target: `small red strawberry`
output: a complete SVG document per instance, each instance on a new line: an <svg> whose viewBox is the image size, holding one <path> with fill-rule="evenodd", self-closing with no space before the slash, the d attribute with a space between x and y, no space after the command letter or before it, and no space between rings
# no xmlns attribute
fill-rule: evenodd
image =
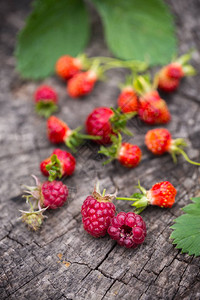
<svg viewBox="0 0 200 300"><path fill-rule="evenodd" d="M81 127L76 128L75 130L71 130L65 122L54 116L51 116L47 121L47 134L48 138L52 143L56 144L60 143L64 143L70 148L74 151L85 139L91 139L93 140L100 139L100 137L96 137L79 133L81 129Z"/></svg>
<svg viewBox="0 0 200 300"><path fill-rule="evenodd" d="M147 190L140 186L139 182L138 188L140 189L141 193L137 193L133 194L130 198L118 197L115 199L120 200L134 201L135 202L131 205L135 207L136 207L135 212L139 214L141 212L149 205L155 205L161 207L167 208L171 208L173 205L175 201L175 197L177 193L176 189L175 188L170 182L166 181L162 182L160 182L153 185L151 189L147 191Z"/></svg>
<svg viewBox="0 0 200 300"><path fill-rule="evenodd" d="M111 221L111 223L108 229L108 233L112 239L116 240L119 245L128 248L136 248L136 247L144 242L146 235L146 225L141 216L134 214L136 213L130 212L127 213L123 212L119 212Z"/></svg>
<svg viewBox="0 0 200 300"><path fill-rule="evenodd" d="M58 107L57 106L58 98L57 94L54 89L47 85L41 85L35 92L34 97L34 101L36 105L36 111L38 114L47 118L48 117L54 112L57 111Z"/></svg>
<svg viewBox="0 0 200 300"><path fill-rule="evenodd" d="M127 86L123 87L121 92L118 98L118 105L123 113L136 112L138 111L138 98L136 93L132 87L130 86Z"/></svg>
<svg viewBox="0 0 200 300"><path fill-rule="evenodd" d="M49 176L48 181L52 181L58 178L60 179L64 176L68 176L72 175L75 169L76 161L74 157L73 157L71 153L64 151L60 149L55 149L51 155L51 156L42 161L40 165L41 172L42 172L44 176Z"/></svg>
<svg viewBox="0 0 200 300"><path fill-rule="evenodd" d="M120 134L118 134L118 137L114 136L111 137L112 142L113 142L112 146L108 147L101 146L99 153L103 154L111 158L105 162L103 163L106 164L115 159L117 159L120 163L122 165L128 168L132 168L136 167L139 164L141 159L142 153L140 149L137 145L133 145L129 143L122 143L122 138Z"/></svg>
<svg viewBox="0 0 200 300"><path fill-rule="evenodd" d="M97 74L94 71L90 70L86 72L81 72L72 77L68 82L67 87L67 91L70 97L75 98L81 97L86 95L90 93L93 89L96 82L98 78Z"/></svg>
<svg viewBox="0 0 200 300"><path fill-rule="evenodd" d="M53 181L51 182L47 181L40 183L38 179L34 176L33 176L36 181L36 186L32 187L24 186L28 190L24 191L30 195L23 196L26 198L26 202L30 204L30 211L20 211L22 214L22 218L21 216L22 221L26 223L29 227L34 230L38 230L42 224L44 217L43 213L47 208L55 209L62 206L66 202L68 195L68 190L67 186L60 181Z"/></svg>
<svg viewBox="0 0 200 300"><path fill-rule="evenodd" d="M166 103L163 99L161 99L159 94L158 93L150 83L149 79L146 77L138 76L134 83L135 88L140 95L139 100L138 110L138 114L141 120L151 125L168 123L170 121L171 117L171 116Z"/></svg>
<svg viewBox="0 0 200 300"><path fill-rule="evenodd" d="M101 139L96 141L97 143L102 144L107 144L111 143L111 135L115 134L121 131L129 135L131 135L131 134L126 128L126 124L128 119L132 118L136 113L135 112L131 113L121 114L119 109L115 110L111 108L105 107L100 107L96 108L91 112L87 118L86 123L86 129L89 134L93 136L99 136L103 137Z"/></svg>
<svg viewBox="0 0 200 300"><path fill-rule="evenodd" d="M147 147L153 154L157 155L161 155L167 152L169 152L172 156L174 162L176 163L177 161L176 155L182 154L185 159L190 163L196 165L200 165L200 163L195 162L190 160L187 155L184 151L183 148L187 145L183 138L172 139L171 134L167 129L163 128L155 128L157 129L149 130L147 133L145 137L145 143Z"/></svg>
<svg viewBox="0 0 200 300"><path fill-rule="evenodd" d="M83 69L83 62L81 58L81 57L74 58L74 57L67 55L63 55L65 56L62 56L57 60L55 68L58 76L65 80L67 80L69 79L78 73Z"/></svg>
<svg viewBox="0 0 200 300"><path fill-rule="evenodd" d="M95 237L101 237L106 235L108 227L109 227L111 220L114 216L116 211L115 206L112 202L115 198L116 194L110 195L105 195L105 189L102 196L99 191L95 189L94 188L94 192L84 200L81 210L83 226L86 231L91 235Z"/></svg>
<svg viewBox="0 0 200 300"><path fill-rule="evenodd" d="M156 79L158 82L158 88L166 92L171 92L175 91L178 87L181 79L182 78L186 76L191 76L196 74L195 70L192 66L188 64L188 62L191 58L191 54L190 53L180 57L180 58L166 66L162 68L158 74L156 75Z"/></svg>

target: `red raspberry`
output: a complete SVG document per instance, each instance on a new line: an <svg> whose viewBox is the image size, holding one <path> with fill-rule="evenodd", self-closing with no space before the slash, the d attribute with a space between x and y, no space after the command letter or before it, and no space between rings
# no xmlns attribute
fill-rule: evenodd
<svg viewBox="0 0 200 300"><path fill-rule="evenodd" d="M86 231L90 234L95 237L101 237L106 235L108 227L109 227L111 220L114 217L115 213L115 206L111 201L113 197L112 195L102 196L98 193L95 190L92 195L87 197L83 203L81 210L83 226Z"/></svg>
<svg viewBox="0 0 200 300"><path fill-rule="evenodd" d="M108 229L108 233L112 239L116 240L119 245L124 246L127 248L136 248L138 245L143 243L145 239L146 235L146 225L141 216L134 214L136 213L130 212L126 213L121 211L118 215L113 218L110 225Z"/></svg>
<svg viewBox="0 0 200 300"><path fill-rule="evenodd" d="M67 200L68 192L68 188L60 181L53 181L51 182L47 181L43 183L41 187L42 198L41 199L41 203L43 207L47 207L53 209L55 209L62 206L65 202Z"/></svg>

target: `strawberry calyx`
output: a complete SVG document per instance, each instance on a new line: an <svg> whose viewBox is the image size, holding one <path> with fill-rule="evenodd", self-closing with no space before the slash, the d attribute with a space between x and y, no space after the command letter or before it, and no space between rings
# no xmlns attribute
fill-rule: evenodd
<svg viewBox="0 0 200 300"><path fill-rule="evenodd" d="M141 76L141 75L136 77L133 82L133 85L136 92L141 96L142 96L155 90L156 90L157 86L157 82L155 82L152 84L150 80L150 76L148 74Z"/></svg>
<svg viewBox="0 0 200 300"><path fill-rule="evenodd" d="M127 135L132 136L133 134L126 128L127 122L127 121L133 117L137 114L137 112L121 113L121 109L119 108L115 109L111 107L111 111L112 110L114 114L110 117L109 122L111 123L112 129L114 133L118 133L120 131L126 134Z"/></svg>
<svg viewBox="0 0 200 300"><path fill-rule="evenodd" d="M53 100L49 100L48 98L48 101L41 100L36 103L35 108L36 111L39 115L44 117L47 118L52 115L52 114L58 110L58 107Z"/></svg>
<svg viewBox="0 0 200 300"><path fill-rule="evenodd" d="M174 162L175 163L177 163L177 158L176 156L181 154L185 159L185 160L191 164L200 166L200 163L190 160L188 156L183 149L183 148L187 146L187 145L186 141L182 138L178 138L176 139L172 139L170 146L169 144L169 149L168 151L171 155Z"/></svg>
<svg viewBox="0 0 200 300"><path fill-rule="evenodd" d="M110 158L104 162L103 165L107 164L114 160L118 158L120 149L122 144L122 137L120 133L119 132L117 136L113 135L111 135L112 146L108 147L101 146L99 151L98 152L98 153L103 154L108 157Z"/></svg>
<svg viewBox="0 0 200 300"><path fill-rule="evenodd" d="M184 76L194 76L196 73L196 71L192 65L188 64L188 61L191 60L192 55L192 51L189 52L181 56L177 59L174 61L177 63L181 66L184 74Z"/></svg>
<svg viewBox="0 0 200 300"><path fill-rule="evenodd" d="M134 202L130 205L135 207L134 212L134 213L139 214L150 204L150 202L148 198L148 191L146 191L146 189L140 185L140 183L138 180L138 186L135 186L142 192L140 193L135 193L129 197L116 197L116 200L123 200L128 201L132 201Z"/></svg>
<svg viewBox="0 0 200 300"><path fill-rule="evenodd" d="M82 126L79 127L73 130L72 129L70 133L65 139L65 143L69 149L70 148L73 152L76 152L76 148L81 145L84 141L85 140L99 140L103 137L99 136L96 136L83 134L79 132L82 128Z"/></svg>
<svg viewBox="0 0 200 300"><path fill-rule="evenodd" d="M62 166L61 163L56 154L53 154L50 159L51 159L51 162L50 163L46 165L46 170L48 171L49 175L48 180L51 181L52 181L58 178L60 179L61 178L63 174L62 170Z"/></svg>

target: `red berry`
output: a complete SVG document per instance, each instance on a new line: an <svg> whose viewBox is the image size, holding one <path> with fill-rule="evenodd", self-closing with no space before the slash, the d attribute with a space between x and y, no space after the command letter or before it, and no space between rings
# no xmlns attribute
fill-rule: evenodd
<svg viewBox="0 0 200 300"><path fill-rule="evenodd" d="M184 73L181 65L177 63L174 63L170 64L161 69L158 76L158 88L166 92L172 92L178 88L180 81L180 80L184 75Z"/></svg>
<svg viewBox="0 0 200 300"><path fill-rule="evenodd" d="M95 237L101 237L106 235L108 227L109 227L111 220L114 217L115 213L115 205L111 202L112 196L106 195L108 196L102 196L98 193L94 191L92 195L87 197L83 203L81 210L83 226L86 231L90 234Z"/></svg>
<svg viewBox="0 0 200 300"><path fill-rule="evenodd" d="M71 153L64 151L60 149L55 149L49 158L46 159L41 162L40 167L41 171L45 177L50 175L49 181L50 180L58 178L56 177L60 178L66 175L69 176L73 174L75 167L76 163L75 159L72 155ZM46 167L50 167L48 169L48 171Z"/></svg>
<svg viewBox="0 0 200 300"><path fill-rule="evenodd" d="M40 200L41 202L41 206L46 207L53 209L55 209L62 206L65 202L67 200L68 192L68 188L60 181L53 181L51 182L47 181L43 183L41 187L41 192L42 196Z"/></svg>
<svg viewBox="0 0 200 300"><path fill-rule="evenodd" d="M133 168L137 166L140 162L142 154L141 150L137 145L133 145L128 143L122 143L121 147L119 151L118 158L119 162L124 166L129 168Z"/></svg>
<svg viewBox="0 0 200 300"><path fill-rule="evenodd" d="M156 205L160 207L171 208L175 201L175 197L177 193L176 189L174 187L170 182L166 181L158 183L157 183L154 185L152 187L148 192L147 190L147 195L148 203L152 205Z"/></svg>
<svg viewBox="0 0 200 300"><path fill-rule="evenodd" d="M157 98L157 93L149 93L139 99L139 106L138 113L141 120L151 125L168 123L170 121L171 117L166 103L163 99L159 98Z"/></svg>
<svg viewBox="0 0 200 300"><path fill-rule="evenodd" d="M166 152L170 151L170 148L172 140L170 132L167 129L163 128L156 128L158 129L149 130L146 135L145 138L145 143L148 149L153 153L157 155L161 155L165 153Z"/></svg>
<svg viewBox="0 0 200 300"><path fill-rule="evenodd" d="M58 118L54 116L51 116L47 121L47 134L50 141L55 144L61 143L65 142L65 141L70 134L71 132L70 128L67 125L67 124Z"/></svg>
<svg viewBox="0 0 200 300"><path fill-rule="evenodd" d="M134 214L136 213L130 212L127 213L123 212L119 212L112 220L110 225L108 229L108 233L112 239L116 240L119 245L124 246L127 248L136 248L138 245L143 243L145 239L146 235L146 225L141 216Z"/></svg>
<svg viewBox="0 0 200 300"><path fill-rule="evenodd" d="M85 72L81 72L72 77L68 82L67 87L67 91L70 96L70 97L75 98L81 97L88 94L92 91L97 80L97 76L95 72L93 71L89 71Z"/></svg>
<svg viewBox="0 0 200 300"><path fill-rule="evenodd" d="M126 86L122 91L119 96L118 99L118 105L123 113L127 113L136 111L137 113L138 109L138 99L137 95L131 86Z"/></svg>
<svg viewBox="0 0 200 300"><path fill-rule="evenodd" d="M112 125L109 120L114 114L114 113L110 108L104 107L100 107L95 109L91 112L87 118L86 123L86 128L87 132L91 135L97 136L101 136L103 138L100 140L96 141L97 143L104 144L108 144L111 142L110 135L114 133L112 129Z"/></svg>
<svg viewBox="0 0 200 300"><path fill-rule="evenodd" d="M47 85L43 85L41 86L36 90L34 95L34 99L36 103L41 101L43 102L47 102L51 101L55 103L57 103L58 99L57 93L56 93L54 89Z"/></svg>
<svg viewBox="0 0 200 300"><path fill-rule="evenodd" d="M68 55L63 55L65 56L60 57L57 62L56 65L56 72L58 76L65 80L67 80L77 74L82 68L82 64L80 59L72 57Z"/></svg>

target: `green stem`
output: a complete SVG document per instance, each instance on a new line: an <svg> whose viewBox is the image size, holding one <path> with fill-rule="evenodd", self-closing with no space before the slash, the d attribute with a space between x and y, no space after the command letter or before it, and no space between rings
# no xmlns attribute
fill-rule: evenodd
<svg viewBox="0 0 200 300"><path fill-rule="evenodd" d="M116 197L116 200L123 200L127 201L125 200L130 201L136 201L139 199L137 198L132 198L120 197Z"/></svg>
<svg viewBox="0 0 200 300"><path fill-rule="evenodd" d="M176 150L181 154L182 154L185 159L185 160L191 164L200 166L200 163L192 161L193 160L190 160L186 153L184 152L185 151L179 148Z"/></svg>
<svg viewBox="0 0 200 300"><path fill-rule="evenodd" d="M103 137L100 136L94 136L90 135L80 134L78 132L77 136L80 138L84 139L99 140Z"/></svg>
<svg viewBox="0 0 200 300"><path fill-rule="evenodd" d="M104 189L102 195L103 198L105 195L106 189Z"/></svg>

